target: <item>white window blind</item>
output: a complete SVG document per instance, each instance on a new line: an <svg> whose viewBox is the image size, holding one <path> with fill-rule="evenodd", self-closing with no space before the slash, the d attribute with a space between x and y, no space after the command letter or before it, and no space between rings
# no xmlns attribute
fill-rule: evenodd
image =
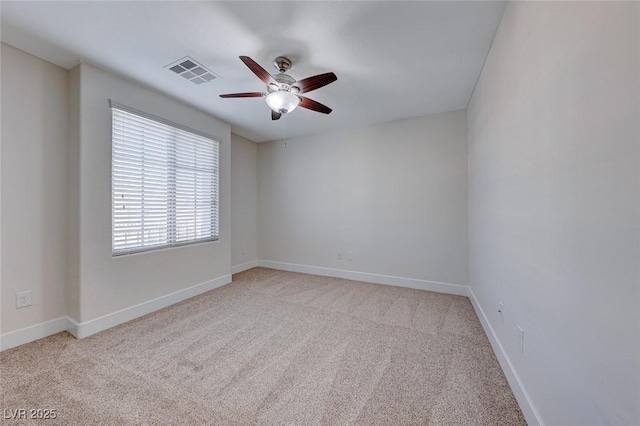
<svg viewBox="0 0 640 426"><path fill-rule="evenodd" d="M116 104L112 104L112 254L117 255L197 242L218 240L218 161L219 143L211 138L177 125Z"/></svg>

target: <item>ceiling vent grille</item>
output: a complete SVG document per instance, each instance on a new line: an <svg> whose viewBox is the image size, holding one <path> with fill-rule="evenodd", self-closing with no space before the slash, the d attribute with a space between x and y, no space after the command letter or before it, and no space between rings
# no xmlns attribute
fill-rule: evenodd
<svg viewBox="0 0 640 426"><path fill-rule="evenodd" d="M174 62L164 67L197 85L210 82L219 77L204 66L192 58L187 56Z"/></svg>

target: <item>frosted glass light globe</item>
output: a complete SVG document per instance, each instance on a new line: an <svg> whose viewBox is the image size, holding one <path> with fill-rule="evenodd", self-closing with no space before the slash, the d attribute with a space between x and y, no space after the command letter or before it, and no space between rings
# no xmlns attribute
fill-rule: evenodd
<svg viewBox="0 0 640 426"><path fill-rule="evenodd" d="M279 113L284 114L288 113L292 111L297 107L301 100L295 95L289 92L284 90L273 92L266 96L266 102L270 108L274 111Z"/></svg>

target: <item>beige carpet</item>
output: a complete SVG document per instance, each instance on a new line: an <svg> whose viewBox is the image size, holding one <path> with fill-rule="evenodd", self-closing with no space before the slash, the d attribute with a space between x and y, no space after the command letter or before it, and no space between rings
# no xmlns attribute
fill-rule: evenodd
<svg viewBox="0 0 640 426"><path fill-rule="evenodd" d="M422 424L447 425L517 425L526 423L468 299L458 296L258 268L234 276L234 283L80 341L65 332L1 353L2 409L30 408L57 409L57 420L34 420L32 424L97 425L143 424L342 425L383 425ZM30 424L24 420L15 423Z"/></svg>

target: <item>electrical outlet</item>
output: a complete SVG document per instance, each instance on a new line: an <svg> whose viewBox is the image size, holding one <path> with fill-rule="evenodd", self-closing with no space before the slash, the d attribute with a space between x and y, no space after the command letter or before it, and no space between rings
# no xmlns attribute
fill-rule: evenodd
<svg viewBox="0 0 640 426"><path fill-rule="evenodd" d="M519 351L522 353L524 353L524 332L523 328L519 325L517 325L518 335L518 343Z"/></svg>
<svg viewBox="0 0 640 426"><path fill-rule="evenodd" d="M240 249L240 254L244 256L246 253L245 254L245 249L243 248Z"/></svg>
<svg viewBox="0 0 640 426"><path fill-rule="evenodd" d="M353 261L353 253L352 251L348 251L347 254L347 260L349 261Z"/></svg>
<svg viewBox="0 0 640 426"><path fill-rule="evenodd" d="M338 260L342 260L343 259L343 255L342 251L338 251L337 254L337 258Z"/></svg>
<svg viewBox="0 0 640 426"><path fill-rule="evenodd" d="M500 325L504 325L504 306L502 302L499 302L497 311L498 311L500 319Z"/></svg>
<svg viewBox="0 0 640 426"><path fill-rule="evenodd" d="M25 307L30 306L32 303L31 291L25 291L23 292L17 292L16 295L16 309L22 308Z"/></svg>

